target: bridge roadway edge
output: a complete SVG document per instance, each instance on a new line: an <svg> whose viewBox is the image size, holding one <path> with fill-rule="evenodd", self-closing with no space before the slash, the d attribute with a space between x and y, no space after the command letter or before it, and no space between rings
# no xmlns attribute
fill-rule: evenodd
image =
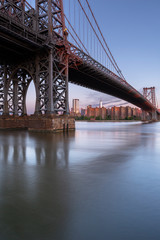
<svg viewBox="0 0 160 240"><path fill-rule="evenodd" d="M16 116L0 116L0 130L22 130L27 129L28 131L41 132L60 132L64 131L66 132L71 130L75 130L75 120L74 118L69 116L70 115L59 115L51 114L49 115L44 115Z"/></svg>

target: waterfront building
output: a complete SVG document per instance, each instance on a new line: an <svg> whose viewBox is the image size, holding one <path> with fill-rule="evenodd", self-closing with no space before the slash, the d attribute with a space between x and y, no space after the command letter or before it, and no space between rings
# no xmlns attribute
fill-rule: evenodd
<svg viewBox="0 0 160 240"><path fill-rule="evenodd" d="M106 119L107 115L107 111L105 107L103 107L99 109L100 111L99 115L101 118L102 119Z"/></svg>
<svg viewBox="0 0 160 240"><path fill-rule="evenodd" d="M79 112L79 99L73 99L72 104L73 113L78 114Z"/></svg>
<svg viewBox="0 0 160 240"><path fill-rule="evenodd" d="M108 119L109 118L111 117L111 108L107 108L109 109L106 109L106 113Z"/></svg>
<svg viewBox="0 0 160 240"><path fill-rule="evenodd" d="M129 106L126 107L127 117L132 117L132 108Z"/></svg>
<svg viewBox="0 0 160 240"><path fill-rule="evenodd" d="M114 120L119 120L120 118L120 107L117 107L115 106L111 108L111 119Z"/></svg>
<svg viewBox="0 0 160 240"><path fill-rule="evenodd" d="M89 106L88 104L87 109L81 109L81 116L86 116L89 118L98 119L102 119L102 120L106 119L119 120L124 120L128 118L129 119L140 119L141 117L142 112L141 109L137 108L133 108L129 106L124 107L124 106L117 107L115 106L111 108L106 109L106 108L102 106L102 108L98 107L94 108L90 105Z"/></svg>
<svg viewBox="0 0 160 240"><path fill-rule="evenodd" d="M128 116L127 115L126 107L121 106L120 109L120 119L124 119Z"/></svg>
<svg viewBox="0 0 160 240"><path fill-rule="evenodd" d="M99 108L100 107L92 108L92 106L90 105L88 106L87 107L87 117L90 118L94 118L94 119L99 117L99 118L104 120L105 118L106 120L106 108L105 107Z"/></svg>
<svg viewBox="0 0 160 240"><path fill-rule="evenodd" d="M95 112L94 107L93 109L91 105L90 105L88 106L87 107L87 116L88 118L93 117L94 119Z"/></svg>

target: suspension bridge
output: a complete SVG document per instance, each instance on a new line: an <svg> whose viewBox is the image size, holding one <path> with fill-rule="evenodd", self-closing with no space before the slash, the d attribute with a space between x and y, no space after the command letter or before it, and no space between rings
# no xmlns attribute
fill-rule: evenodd
<svg viewBox="0 0 160 240"><path fill-rule="evenodd" d="M21 128L25 127L30 129L39 130L74 129L74 119L69 116L68 91L68 82L69 82L114 96L127 101L139 107L143 110L144 120L147 111L153 121L159 119L159 114L155 102L149 100L128 83L123 75L108 46L92 10L88 0L64 0L45 0L35 0L35 9L26 0L0 0L0 128ZM26 116L26 94L31 81L33 81L35 86L36 96L35 112L33 116Z"/></svg>

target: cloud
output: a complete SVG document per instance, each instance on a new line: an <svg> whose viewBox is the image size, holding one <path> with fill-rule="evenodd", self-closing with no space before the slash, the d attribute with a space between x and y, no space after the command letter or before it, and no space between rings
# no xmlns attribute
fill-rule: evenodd
<svg viewBox="0 0 160 240"><path fill-rule="evenodd" d="M94 91L91 92L89 92L85 97L86 100L85 101L83 105L83 107L86 107L88 105L93 105L91 106L95 107L99 106L99 102L102 101L103 106L107 108L110 108L114 106L125 106L129 105L130 106L135 106L125 101L118 98L114 97L110 95L105 94Z"/></svg>

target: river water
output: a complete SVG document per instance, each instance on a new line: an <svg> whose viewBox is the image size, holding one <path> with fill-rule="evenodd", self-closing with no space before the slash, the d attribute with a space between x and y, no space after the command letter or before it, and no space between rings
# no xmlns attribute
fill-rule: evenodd
<svg viewBox="0 0 160 240"><path fill-rule="evenodd" d="M30 133L26 131L0 131L0 240L120 240L160 240L160 123L144 124L137 122L76 122L76 131L68 134L59 133L55 134L34 133Z"/></svg>

